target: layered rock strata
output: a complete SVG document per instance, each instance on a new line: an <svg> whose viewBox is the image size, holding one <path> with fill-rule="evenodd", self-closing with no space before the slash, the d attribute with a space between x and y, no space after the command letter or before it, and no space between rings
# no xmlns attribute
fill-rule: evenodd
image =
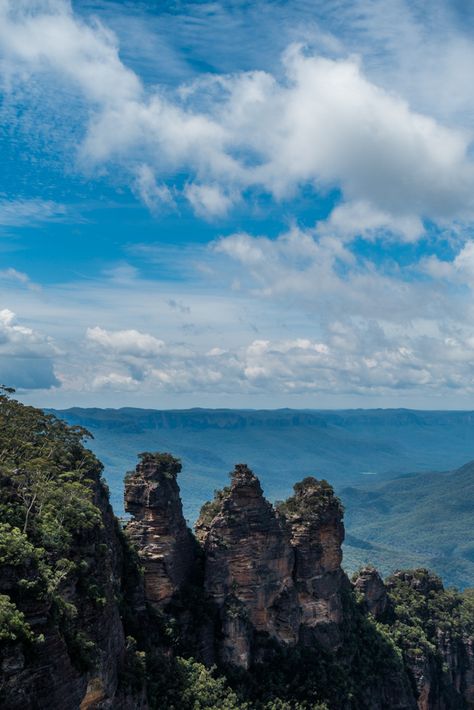
<svg viewBox="0 0 474 710"><path fill-rule="evenodd" d="M341 545L344 539L344 527L342 521L342 508L331 487L326 481L319 481L312 477L308 477L294 486L294 495L278 508L284 517L291 532L291 544L294 551L294 564L293 575L300 614L300 636L303 643L310 644L315 640L333 649L340 644L339 628L343 620L342 594L349 586L348 580L341 567L342 557Z"/></svg>
<svg viewBox="0 0 474 710"><path fill-rule="evenodd" d="M186 524L183 514L179 488L176 478L181 469L181 463L169 454L141 454L141 461L136 467L135 471L127 475L125 482L125 510L134 517L126 526L127 535L136 547L145 571L145 597L147 602L158 609L163 609L172 599L189 581L193 574L196 548L194 539Z"/></svg>
<svg viewBox="0 0 474 710"><path fill-rule="evenodd" d="M258 480L246 465L237 465L233 474L230 488L218 496L213 508L206 505L195 529L204 549L205 561L204 587L206 592L218 608L222 626L222 641L218 654L221 660L246 668L255 658L255 635L262 631L276 641L286 645L309 644L316 639L335 649L340 640L338 630L343 618L341 594L349 583L341 568L341 544L344 536L341 507L330 486L311 477L295 486L295 495L275 510L264 497Z"/></svg>
<svg viewBox="0 0 474 710"><path fill-rule="evenodd" d="M354 582L354 587L363 597L367 611L372 614L375 619L379 620L384 618L391 607L385 584L376 569L368 565L360 570Z"/></svg>
<svg viewBox="0 0 474 710"><path fill-rule="evenodd" d="M294 552L291 546L289 533L278 517L270 503L264 499L259 481L245 465L236 465L228 495L223 498L221 507L208 527L202 516L197 525L197 535L201 539L205 554L205 569L204 582L205 590L219 610L223 639L220 650L221 661L248 668L252 655L252 640L255 632L265 632L281 643L296 643L298 636L299 613L293 579L294 561Z"/></svg>

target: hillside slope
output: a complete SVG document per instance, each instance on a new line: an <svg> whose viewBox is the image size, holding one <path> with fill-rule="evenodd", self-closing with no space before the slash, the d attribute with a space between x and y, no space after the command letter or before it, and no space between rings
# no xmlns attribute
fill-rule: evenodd
<svg viewBox="0 0 474 710"><path fill-rule="evenodd" d="M447 584L463 587L474 586L474 538L472 532L472 523L474 516L474 460L456 470L442 473L430 473L406 475L381 484L374 483L370 486L344 488L340 493L346 510L346 524L348 531L345 548L345 567L350 570L355 569L361 564L369 562L380 568L382 572L389 573L398 567L421 564L429 566L442 576Z"/></svg>
<svg viewBox="0 0 474 710"><path fill-rule="evenodd" d="M165 411L126 408L117 410L73 408L55 413L69 423L86 427L96 437L90 446L105 465L105 475L111 488L111 499L117 514L122 510L122 472L133 467L137 450L172 450L183 462L181 484L185 514L189 521L195 520L201 506L221 484L221 475L231 470L237 461L245 460L258 472L267 496L272 500L287 497L296 469L300 475L320 475L328 479L338 489L367 478L363 473L372 472L383 478L406 472L452 469L474 458L474 412L425 412L405 410L365 410L329 411L307 410L208 410L204 409Z"/></svg>

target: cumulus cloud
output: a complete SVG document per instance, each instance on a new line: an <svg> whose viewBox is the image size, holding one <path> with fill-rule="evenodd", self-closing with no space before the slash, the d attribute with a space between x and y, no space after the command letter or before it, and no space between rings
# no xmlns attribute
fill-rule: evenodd
<svg viewBox="0 0 474 710"><path fill-rule="evenodd" d="M435 334L428 334L414 326L407 332L371 322L357 324L348 320L332 322L320 339L296 338L281 340L259 339L228 349L214 347L210 349L177 348L167 343L158 355L153 356L147 351L130 359L112 345L97 358L91 370L94 374L83 379L82 388L95 390L108 389L119 391L161 391L179 393L205 392L251 394L279 392L290 394L316 393L382 395L396 391L427 392L455 391L461 389L474 393L474 330L469 334L446 327ZM109 343L117 336L122 341L122 333L109 332ZM147 340L153 336L137 332L135 337Z"/></svg>
<svg viewBox="0 0 474 710"><path fill-rule="evenodd" d="M232 201L217 185L208 185L188 184L185 189L185 195L198 215L205 217L207 216L216 217L225 215L232 206Z"/></svg>
<svg viewBox="0 0 474 710"><path fill-rule="evenodd" d="M141 333L135 330L122 330L113 332L97 327L87 329L87 337L89 341L99 346L105 350L111 351L117 354L144 357L150 357L155 356L161 353L164 347L164 342L148 334Z"/></svg>
<svg viewBox="0 0 474 710"><path fill-rule="evenodd" d="M414 241L420 237L424 231L422 220L416 215L402 215L385 212L373 207L368 201L350 201L334 207L328 220L319 222L319 232L336 235L343 239L351 239L356 235L370 240L388 232L406 241Z"/></svg>
<svg viewBox="0 0 474 710"><path fill-rule="evenodd" d="M438 279L442 279L466 286L474 291L474 240L467 240L452 260L443 260L436 256L432 256L423 258L420 263L420 268L431 276Z"/></svg>
<svg viewBox="0 0 474 710"><path fill-rule="evenodd" d="M172 202L162 180L185 170L192 178L183 192L199 215L223 216L244 191L251 189L271 193L277 200L291 197L301 187L311 185L317 191L338 186L345 200L328 223L347 236L353 220L355 233L366 233L382 227L412 240L421 232L421 220L473 219L474 166L469 156L470 135L411 109L405 100L370 81L357 57L328 58L309 54L296 44L288 49L283 59L283 75L278 79L263 70L208 78L171 95L158 88L146 89L137 75L120 60L117 37L97 21L87 23L75 16L68 4L39 2L32 11L29 3L3 1L0 6L0 32L4 63L19 81L29 72L44 76L57 73L76 86L90 104L91 117L80 153L85 164L119 163L129 167L132 180L145 203L154 208L159 201Z"/></svg>
<svg viewBox="0 0 474 710"><path fill-rule="evenodd" d="M0 382L9 386L21 389L48 389L60 384L54 372L54 360L55 350L53 344L49 338L17 322L16 315L8 309L1 309L0 314Z"/></svg>
<svg viewBox="0 0 474 710"><path fill-rule="evenodd" d="M474 330L474 247L468 231L474 216L474 170L470 129L456 128L455 107L443 124L429 99L419 101L416 111L403 97L411 88L398 81L398 91L388 90L374 64L345 53L341 43L326 57L298 45L289 46L277 70L213 74L175 90L145 83L122 61L117 37L96 19L80 19L63 0L0 0L1 70L7 86L58 85L57 116L61 115L61 90L80 96L86 110L79 113L77 169L127 177L133 191L152 212L179 206L184 199L201 218L224 219L236 204L265 193L277 201L291 200L298 193L323 195L335 188L336 207L311 230L294 226L275 238L240 232L220 238L207 250L199 245L129 247L130 261L146 261L146 273L166 271L167 283L146 282L135 265L119 264L102 274L105 283L91 284L86 302L83 283L45 287L41 304L52 324L58 311L71 325L63 343L66 354L57 352L48 337L19 323L10 311L0 311L0 379L17 386L54 387L58 378L73 389L150 392L305 393L473 392ZM414 242L423 236L426 219L448 229L460 224L465 235L420 262L417 254L401 268L368 242L382 238L406 243L399 248L415 255ZM6 227L64 218L64 207L51 201L0 199L0 224ZM23 304L34 286L26 274L11 268L0 272L10 291L20 290ZM381 17L372 2L358 3L359 28L375 15L381 29ZM447 77L459 62L449 39L450 70L444 57L441 62ZM140 318L144 303L156 310L146 321ZM364 250L354 247L354 236L365 239ZM455 86L465 87L470 78L466 71ZM389 27L385 32L393 47L396 39ZM396 1L383 9L393 17ZM473 50L464 47L460 57L469 57Z"/></svg>

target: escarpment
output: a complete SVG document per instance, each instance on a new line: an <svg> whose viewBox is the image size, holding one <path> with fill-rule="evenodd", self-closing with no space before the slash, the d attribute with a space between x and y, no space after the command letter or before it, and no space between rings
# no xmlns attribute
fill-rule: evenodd
<svg viewBox="0 0 474 710"><path fill-rule="evenodd" d="M101 479L102 465L81 443L87 432L78 428L71 428L53 417L9 399L0 390L0 706L4 710L57 710L113 707L122 710L147 707L143 687L132 694L121 682L121 674L126 665L127 644L120 600L128 595L124 574L128 552L117 521L109 504L107 489Z"/></svg>
<svg viewBox="0 0 474 710"><path fill-rule="evenodd" d="M280 663L282 652L288 664L305 648L311 661L307 673L345 674L345 690L323 689L321 697L327 698L329 708L346 708L443 710L473 707L473 661L472 620L467 631L456 610L460 598L445 591L437 578L424 571L395 575L385 584L374 568L364 568L351 584L341 566L344 533L342 508L329 483L309 477L294 485L294 495L274 507L265 499L258 479L246 465L238 464L232 474L230 485L215 494L214 500L204 505L196 525L196 537L202 549L201 591L214 610L213 653L208 645L200 659L224 667L238 667L251 674ZM291 682L283 665L280 673L290 688ZM423 620L416 617L422 604L427 608ZM446 619L452 620L452 628L447 630Z"/></svg>
<svg viewBox="0 0 474 710"><path fill-rule="evenodd" d="M406 710L453 710L474 708L474 595L444 589L440 579L423 569L395 573L384 582L373 568L366 567L350 582L342 568L343 510L329 483L309 477L294 485L293 495L275 506L266 500L258 479L244 463L236 466L229 485L203 506L194 537L184 521L177 478L182 466L171 454L143 453L135 470L125 478L125 504L130 517L123 530L111 511L99 461L81 443L87 433L12 400L0 388L0 708L7 710L76 710L243 709Z"/></svg>

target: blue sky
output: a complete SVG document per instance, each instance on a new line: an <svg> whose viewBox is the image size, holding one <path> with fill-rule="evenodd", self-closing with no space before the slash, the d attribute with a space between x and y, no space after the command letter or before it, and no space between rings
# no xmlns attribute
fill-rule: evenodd
<svg viewBox="0 0 474 710"><path fill-rule="evenodd" d="M473 113L474 12L467 2L346 1L328 2L106 2L51 0L0 0L0 134L2 177L0 188L0 380L17 388L23 400L45 406L204 406L293 407L394 406L473 408L474 394L474 204Z"/></svg>

